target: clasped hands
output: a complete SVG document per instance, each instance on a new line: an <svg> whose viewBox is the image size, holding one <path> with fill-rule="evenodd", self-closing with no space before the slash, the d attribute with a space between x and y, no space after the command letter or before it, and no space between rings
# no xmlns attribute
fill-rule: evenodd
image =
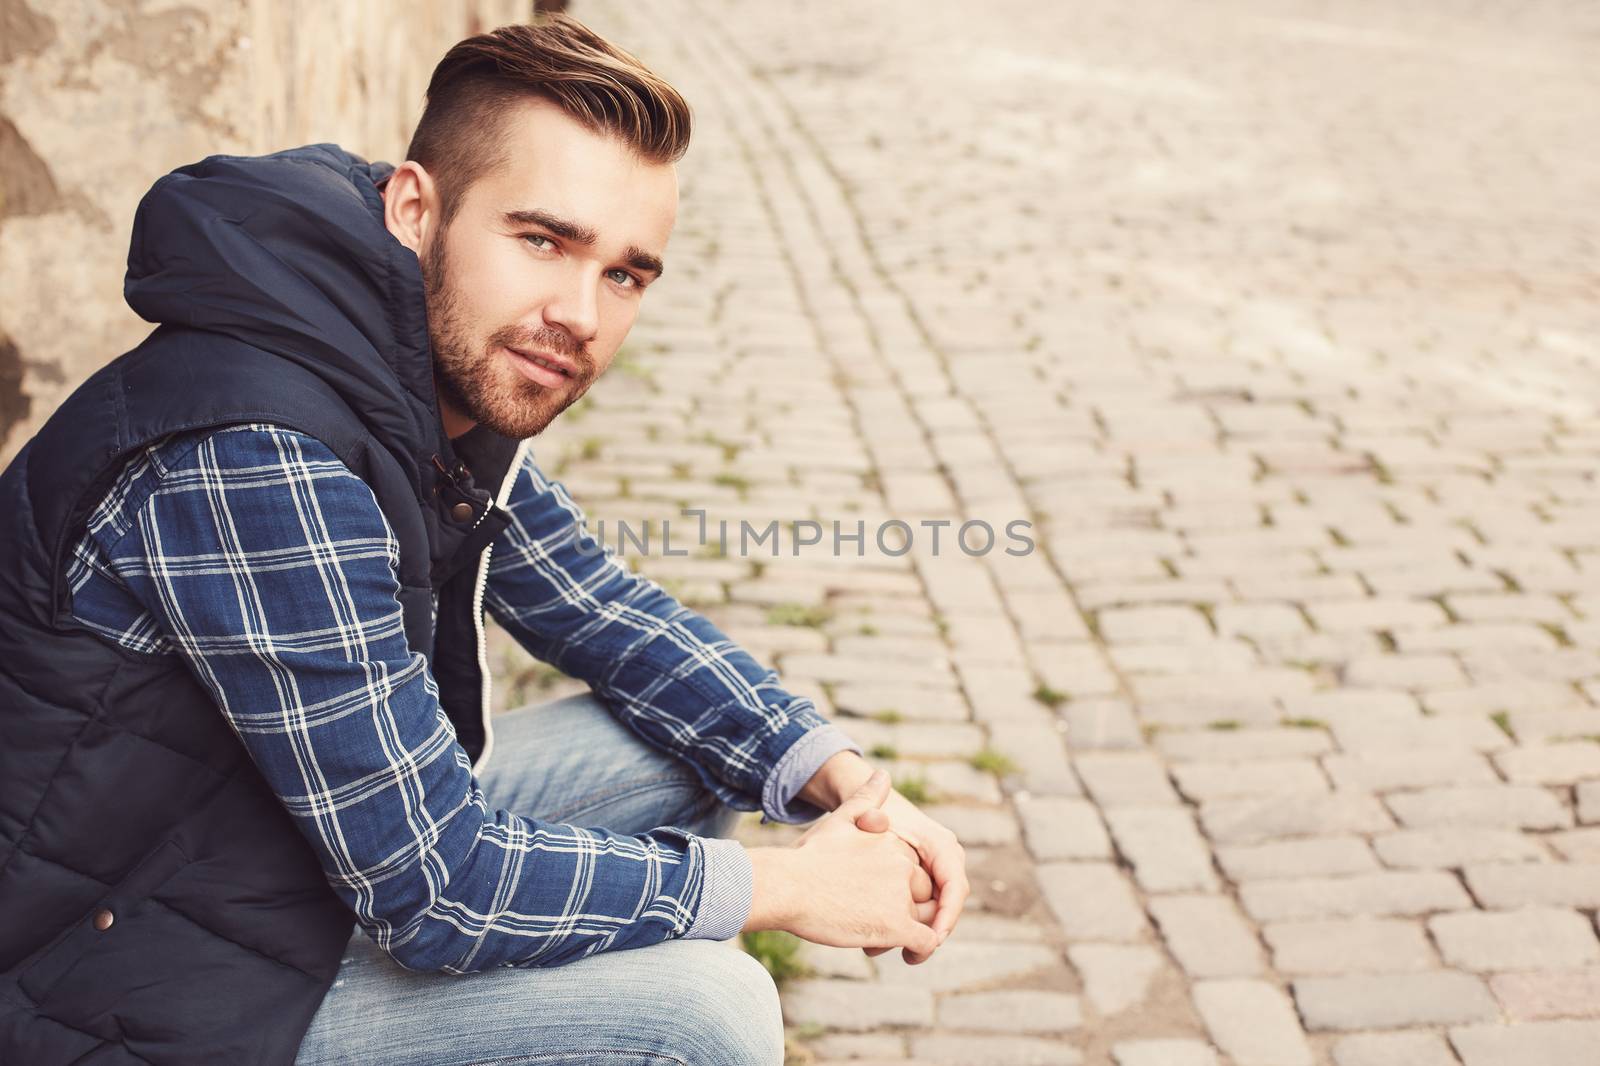
<svg viewBox="0 0 1600 1066"><path fill-rule="evenodd" d="M873 956L898 946L908 964L926 961L946 939L957 922L970 891L963 850L953 834L892 790L888 773L877 769L830 813L815 822L790 848L758 848L751 851L755 874L755 906L747 928L783 928L806 940L831 946L860 947Z"/></svg>

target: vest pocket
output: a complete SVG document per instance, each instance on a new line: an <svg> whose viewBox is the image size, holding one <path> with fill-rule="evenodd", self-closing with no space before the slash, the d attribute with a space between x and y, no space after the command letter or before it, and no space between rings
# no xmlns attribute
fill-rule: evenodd
<svg viewBox="0 0 1600 1066"><path fill-rule="evenodd" d="M68 931L22 971L17 984L37 1005L43 1001L61 978L89 951L109 938L128 934L130 925L146 904L146 899L190 860L175 842L168 841L138 863L115 887L78 919Z"/></svg>

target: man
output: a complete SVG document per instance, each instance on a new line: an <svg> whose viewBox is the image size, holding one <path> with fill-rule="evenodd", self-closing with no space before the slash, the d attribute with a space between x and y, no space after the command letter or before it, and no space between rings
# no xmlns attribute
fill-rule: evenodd
<svg viewBox="0 0 1600 1066"><path fill-rule="evenodd" d="M157 329L74 392L0 478L0 819L0 1062L111 1063L781 1062L782 1031L772 983L750 958L716 943L744 930L785 929L816 942L929 958L955 925L968 891L959 844L870 769L853 743L703 619L595 548L570 497L541 473L525 444L605 372L663 263L676 209L675 163L688 145L689 109L673 88L576 22L560 18L467 39L440 62L406 162L394 169L321 145L260 158L214 157L162 178L140 205L130 248L127 299ZM592 695L490 720L482 628L485 608L532 653L591 685ZM746 848L722 838L736 809L785 822L823 818L793 847Z"/></svg>

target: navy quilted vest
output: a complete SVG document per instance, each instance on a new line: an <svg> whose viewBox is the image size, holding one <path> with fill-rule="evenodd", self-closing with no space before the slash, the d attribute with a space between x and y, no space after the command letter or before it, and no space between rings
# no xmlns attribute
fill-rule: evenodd
<svg viewBox="0 0 1600 1066"><path fill-rule="evenodd" d="M176 656L142 656L125 651L74 623L63 578L70 546L123 463L142 446L179 431L247 422L276 423L320 439L370 486L400 542L401 596L409 645L429 658L445 708L469 754L478 760L487 748L487 681L482 655L483 549L508 520L489 491L508 480L519 444L478 429L452 443L443 433L436 406L419 263L384 227L379 186L391 169L322 144L260 158L214 157L166 176L146 195L135 220L126 295L134 309L158 326L144 343L102 368L65 401L0 478L0 1064L289 1064L336 970L354 918L327 885L311 852L205 691Z"/></svg>

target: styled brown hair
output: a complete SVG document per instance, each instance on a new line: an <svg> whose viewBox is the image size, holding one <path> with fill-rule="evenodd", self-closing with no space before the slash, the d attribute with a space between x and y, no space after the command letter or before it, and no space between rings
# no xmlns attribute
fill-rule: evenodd
<svg viewBox="0 0 1600 1066"><path fill-rule="evenodd" d="M465 39L452 47L435 68L426 93L426 106L407 150L407 158L421 164L433 176L442 200L443 224L448 225L466 189L483 174L503 164L502 123L514 105L529 98L544 98L591 130L620 139L646 162L665 165L678 161L688 148L692 113L680 93L631 55L565 14L549 14L530 24L511 25Z"/></svg>

